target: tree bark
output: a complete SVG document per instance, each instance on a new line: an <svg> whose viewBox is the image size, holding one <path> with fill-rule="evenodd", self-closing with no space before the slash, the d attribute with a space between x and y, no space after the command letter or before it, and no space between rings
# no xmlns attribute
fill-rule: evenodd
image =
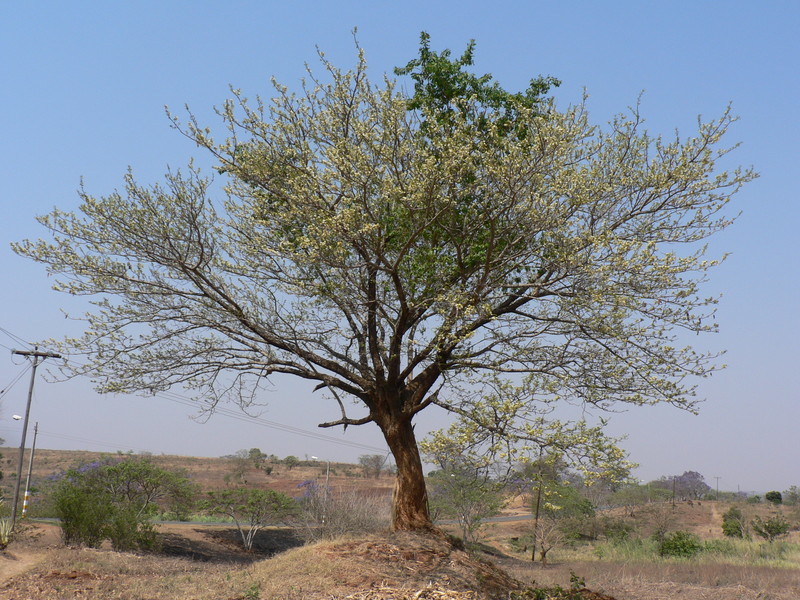
<svg viewBox="0 0 800 600"><path fill-rule="evenodd" d="M379 419L379 425L395 460L397 471L395 486L393 494L392 527L394 531L434 530L428 508L427 493L423 469L411 419L394 415L386 419Z"/></svg>

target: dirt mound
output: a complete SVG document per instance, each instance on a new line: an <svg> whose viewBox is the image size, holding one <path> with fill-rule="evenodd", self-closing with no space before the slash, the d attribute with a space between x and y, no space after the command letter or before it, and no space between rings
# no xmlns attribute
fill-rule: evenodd
<svg viewBox="0 0 800 600"><path fill-rule="evenodd" d="M255 573L262 581L279 580L282 588L260 588L265 597L344 600L488 600L492 599L541 600L615 600L589 590L569 591L553 588L551 594L526 588L524 584L493 563L467 552L449 537L438 533L415 533L399 532L354 539L321 543L290 551L271 560L260 563ZM293 579L287 565L302 573L302 578Z"/></svg>
<svg viewBox="0 0 800 600"><path fill-rule="evenodd" d="M319 551L337 561L350 561L360 572L373 574L373 581L381 581L384 586L397 586L419 590L435 588L440 590L477 592L480 597L507 597L509 592L522 589L523 585L493 564L472 556L452 543L451 539L443 535L399 532L377 537L336 543Z"/></svg>

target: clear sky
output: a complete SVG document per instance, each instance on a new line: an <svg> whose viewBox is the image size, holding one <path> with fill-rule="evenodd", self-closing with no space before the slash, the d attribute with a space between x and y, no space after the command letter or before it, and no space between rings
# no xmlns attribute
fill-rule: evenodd
<svg viewBox="0 0 800 600"><path fill-rule="evenodd" d="M727 262L713 273L708 291L724 295L718 312L721 334L697 341L705 347L726 348L728 369L701 384L705 402L698 417L667 406L637 409L611 416L610 432L628 437L624 444L644 480L696 469L720 489L764 490L800 485L800 391L798 349L800 303L798 165L800 74L800 4L794 1L576 2L375 1L371 2L168 1L0 3L0 332L0 437L18 445L21 426L10 417L23 412L29 379L25 361L9 350L30 348L24 343L78 333L80 324L65 318L62 309L79 312L81 303L51 291L43 267L12 254L8 242L45 235L33 217L57 207L75 210L81 177L90 193L103 195L118 187L129 164L141 182L156 182L168 166L181 167L193 154L205 165L209 160L168 125L164 104L179 112L185 103L214 126L212 107L227 98L229 83L250 95L270 93L269 77L294 86L319 47L340 67L354 64L352 29L356 28L375 77L415 57L421 29L430 32L434 48L461 51L470 39L477 39L476 69L493 74L507 89L521 89L535 75L552 75L564 81L556 96L562 104L579 100L585 87L594 121L602 122L634 103L642 91L642 110L652 133L691 135L698 114L714 118L731 102L740 119L729 138L742 143L726 166L753 165L762 175L733 200L732 211L743 213L735 225L712 242L713 253L732 252ZM141 451L216 456L255 446L268 453L355 461L359 455L386 448L373 425L346 432L316 429L316 423L337 417L335 408L315 398L304 384L276 379L258 419L247 419L231 407L203 424L189 418L196 413L186 395L163 397L100 397L87 382L48 383L39 377L31 419L40 423L39 446L49 448ZM425 413L418 424L418 433L443 424L443 417Z"/></svg>

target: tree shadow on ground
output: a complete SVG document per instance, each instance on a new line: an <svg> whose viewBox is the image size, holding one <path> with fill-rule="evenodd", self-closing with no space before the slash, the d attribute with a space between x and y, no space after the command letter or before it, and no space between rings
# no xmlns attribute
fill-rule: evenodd
<svg viewBox="0 0 800 600"><path fill-rule="evenodd" d="M283 528L265 529L258 532L254 538L252 550L247 551L243 548L240 535L236 528L193 528L185 533L169 532L161 533L161 552L166 555L186 558L197 561L208 562L224 562L246 564L267 558L279 553L304 544L304 540L295 530Z"/></svg>

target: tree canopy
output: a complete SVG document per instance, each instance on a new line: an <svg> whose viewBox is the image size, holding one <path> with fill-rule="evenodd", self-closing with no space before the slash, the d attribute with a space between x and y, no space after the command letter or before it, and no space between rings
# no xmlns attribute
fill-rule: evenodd
<svg viewBox="0 0 800 600"><path fill-rule="evenodd" d="M167 173L164 184L142 185L128 172L123 190L97 197L82 189L79 213L58 210L39 218L53 239L18 243L15 250L46 265L60 291L94 298L83 338L66 340L61 351L87 355L88 363L70 362L71 374L91 374L101 391L164 390L178 384L202 391L214 402L226 396L247 403L254 386L274 373L309 379L338 403L339 415L320 426L378 424L397 464L394 526L403 529L430 527L422 468L413 428L415 415L436 404L497 437L509 430L533 447L562 443L543 416L552 405L565 400L599 407L664 402L692 410L697 379L716 370L716 356L679 344L679 332L712 332L715 299L701 295L706 272L719 261L707 257L703 241L732 222L723 212L729 197L755 175L749 170L720 171L715 163L730 150L720 143L734 119L728 109L687 138L664 139L647 134L636 107L602 127L591 123L585 102L563 107L544 95L553 80L539 79L525 94L506 93L487 76L468 75L473 46L459 59L431 52L425 36L419 58L399 71L415 80L415 94L408 97L391 77L370 80L362 49L352 70L340 70L320 55L325 75L310 74L296 93L276 82L274 98L249 100L238 90L217 110L226 132L220 140L191 114L185 122L173 116L174 126L217 159L225 191L220 194L196 166ZM555 424L579 441L593 438L588 425ZM349 415L348 400L355 400L363 411Z"/></svg>

